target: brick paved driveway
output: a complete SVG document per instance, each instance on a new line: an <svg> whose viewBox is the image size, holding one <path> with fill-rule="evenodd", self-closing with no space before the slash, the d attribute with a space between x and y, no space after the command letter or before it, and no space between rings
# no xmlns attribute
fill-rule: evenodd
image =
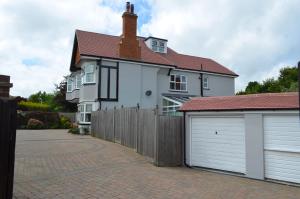
<svg viewBox="0 0 300 199"><path fill-rule="evenodd" d="M255 199L287 198L300 199L300 188L253 180L199 170L186 168L159 168L154 166L148 162L141 156L129 149L119 145L86 136L81 136L71 135L62 130L46 130L44 131L17 131L14 193L14 198L131 198L135 199L146 198L175 198L228 199L252 198Z"/></svg>

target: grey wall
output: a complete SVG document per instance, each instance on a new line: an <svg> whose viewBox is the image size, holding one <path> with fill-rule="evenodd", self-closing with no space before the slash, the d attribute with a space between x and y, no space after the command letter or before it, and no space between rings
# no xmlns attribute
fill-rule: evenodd
<svg viewBox="0 0 300 199"><path fill-rule="evenodd" d="M203 77L208 77L209 87L208 89L204 89L204 96L227 96L234 95L235 93L235 79L231 77L227 76L213 75L208 74L204 74Z"/></svg>
<svg viewBox="0 0 300 199"><path fill-rule="evenodd" d="M246 154L246 173L247 177L258 179L264 179L264 147L263 136L264 138L263 131L263 117L261 113L253 114L248 113L250 114L245 114L245 132Z"/></svg>

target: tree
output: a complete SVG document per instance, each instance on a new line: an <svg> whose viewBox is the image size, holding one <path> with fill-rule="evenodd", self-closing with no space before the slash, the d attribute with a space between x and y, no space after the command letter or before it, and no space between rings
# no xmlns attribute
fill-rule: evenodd
<svg viewBox="0 0 300 199"><path fill-rule="evenodd" d="M52 102L54 95L52 94L40 91L36 93L29 96L28 101L38 103L46 104L50 104Z"/></svg>
<svg viewBox="0 0 300 199"><path fill-rule="evenodd" d="M55 89L53 101L57 106L56 107L56 111L77 112L77 104L75 103L71 103L67 101L66 102L66 97L67 85L66 76L63 81L62 81L58 84L55 85L56 91Z"/></svg>
<svg viewBox="0 0 300 199"><path fill-rule="evenodd" d="M261 86L259 82L255 81L253 82L249 82L245 90L246 93L250 94L255 93L259 93L261 89Z"/></svg>
<svg viewBox="0 0 300 199"><path fill-rule="evenodd" d="M280 70L280 73L278 78L277 79L273 78L270 78L265 80L261 83L257 82L258 81L250 82L249 82L245 90L246 91L241 91L237 92L237 95L249 94L258 93L282 92L290 92L299 90L298 85L298 68L296 67L285 67Z"/></svg>

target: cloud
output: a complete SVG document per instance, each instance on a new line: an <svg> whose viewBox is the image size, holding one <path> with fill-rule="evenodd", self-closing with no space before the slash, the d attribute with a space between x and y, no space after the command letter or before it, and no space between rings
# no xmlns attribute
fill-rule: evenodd
<svg viewBox="0 0 300 199"><path fill-rule="evenodd" d="M277 75L279 68L289 65L295 65L300 58L300 29L297 25L300 14L300 0L291 0L287 1L283 0L272 0L260 1L256 0L248 1L218 0L211 1L207 0L196 1L188 0L183 2L178 0L167 0L161 1L155 0L151 0L152 9L150 22L142 26L141 30L142 34L148 34L169 39L169 45L180 52L200 56L212 58L235 71L240 75L236 82L237 90L243 89L248 81L261 80L272 75Z"/></svg>
<svg viewBox="0 0 300 199"><path fill-rule="evenodd" d="M0 6L0 26L6 28L1 28L0 35L0 57L1 61L0 70L0 74L10 75L14 86L11 91L11 95L19 95L27 97L31 94L40 90L44 90L50 92L54 90L54 84L60 82L63 78L63 76L68 74L75 29L80 29L111 34L121 34L121 10L115 9L105 5L105 1L90 0L74 2L70 0L58 1L22 0L16 1L1 1Z"/></svg>

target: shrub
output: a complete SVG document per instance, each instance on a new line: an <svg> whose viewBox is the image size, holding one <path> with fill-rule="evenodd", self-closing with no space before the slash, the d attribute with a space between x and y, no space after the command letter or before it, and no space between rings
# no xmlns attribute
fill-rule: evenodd
<svg viewBox="0 0 300 199"><path fill-rule="evenodd" d="M64 116L61 116L60 119L60 128L67 129L71 128L72 127L72 123L71 123L70 119Z"/></svg>
<svg viewBox="0 0 300 199"><path fill-rule="evenodd" d="M50 110L50 106L46 104L32 102L26 101L22 101L18 103L18 108L19 110L28 111L45 111L45 112Z"/></svg>
<svg viewBox="0 0 300 199"><path fill-rule="evenodd" d="M45 128L60 128L60 119L58 113L52 112L44 112L36 111L26 112L18 111L18 128L22 128L24 125L26 126L30 118L35 119L43 122Z"/></svg>
<svg viewBox="0 0 300 199"><path fill-rule="evenodd" d="M43 122L36 119L31 118L31 120L30 118L27 124L27 128L30 129L41 129L45 128L45 126Z"/></svg>
<svg viewBox="0 0 300 199"><path fill-rule="evenodd" d="M71 128L71 130L70 128L68 132L74 134L80 134L80 132L79 128Z"/></svg>

